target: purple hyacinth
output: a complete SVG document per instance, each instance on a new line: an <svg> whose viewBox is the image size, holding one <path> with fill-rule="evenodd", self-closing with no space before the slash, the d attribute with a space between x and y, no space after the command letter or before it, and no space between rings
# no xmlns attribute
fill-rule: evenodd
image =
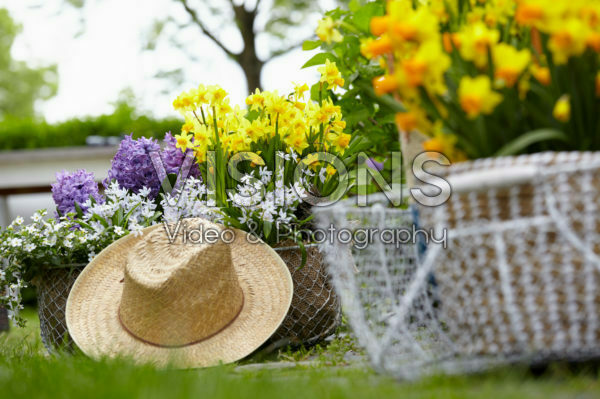
<svg viewBox="0 0 600 399"><path fill-rule="evenodd" d="M130 134L124 138L121 142L118 150L112 162L105 185L111 181L116 180L122 188L125 188L135 193L139 192L144 187L151 189L150 198L155 198L160 189L160 182L150 156L152 152L160 153L160 146L156 140L142 137L135 141Z"/></svg>
<svg viewBox="0 0 600 399"><path fill-rule="evenodd" d="M63 215L72 212L76 212L76 202L84 212L87 208L83 204L92 196L98 202L102 202L103 199L99 192L97 183L95 182L93 173L89 173L82 169L72 173L65 171L56 173L56 181L52 186L52 196L57 208L58 212Z"/></svg>
<svg viewBox="0 0 600 399"><path fill-rule="evenodd" d="M164 139L164 150L162 156L166 173L169 174L178 174L186 156L192 151L188 149L185 153L181 151L181 149L176 147L176 139L170 132L166 132ZM196 178L201 174L197 164L194 161L189 171L188 177L192 176Z"/></svg>
<svg viewBox="0 0 600 399"><path fill-rule="evenodd" d="M374 158L370 157L368 160L367 158L366 165L369 167L375 170L380 171L383 169L385 163L376 161Z"/></svg>

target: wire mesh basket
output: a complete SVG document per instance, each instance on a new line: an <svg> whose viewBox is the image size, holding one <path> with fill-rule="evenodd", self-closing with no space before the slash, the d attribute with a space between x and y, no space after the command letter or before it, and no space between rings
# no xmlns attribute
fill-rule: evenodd
<svg viewBox="0 0 600 399"><path fill-rule="evenodd" d="M0 307L0 332L7 331L9 330L9 325L8 312L6 308Z"/></svg>
<svg viewBox="0 0 600 399"><path fill-rule="evenodd" d="M579 361L600 357L600 214L600 153L544 153L535 155L482 160L449 167L447 178L453 190L452 197L442 206L419 209L420 226L430 237L446 237L442 244L430 242L421 260L419 240L398 247L375 240L365 249L352 251L357 271L350 268L339 249L344 245L334 241L325 245L326 256L334 282L354 331L377 369L402 378L415 378L425 374L474 372L498 365L520 362L535 364L556 360ZM356 208L347 202L317 212L321 223L331 217L336 227L354 225L371 228L401 227L412 228L416 221L412 212L388 208L379 203L369 208Z"/></svg>
<svg viewBox="0 0 600 399"><path fill-rule="evenodd" d="M53 353L60 349L71 351L74 349L74 344L68 333L65 316L66 304L69 293L75 281L85 266L85 264L76 264L69 267L53 268L46 269L36 278L36 282L38 305L38 314L40 322L41 338L44 345L48 352Z"/></svg>
<svg viewBox="0 0 600 399"><path fill-rule="evenodd" d="M274 342L285 340L292 344L298 345L303 344L309 346L317 343L334 333L341 321L341 306L332 284L330 277L326 270L323 257L316 244L306 244L307 257L306 264L302 267L302 253L300 248L292 242L283 242L282 246L274 248L285 263L290 271L294 287L292 302L289 311L278 330L272 336L269 341Z"/></svg>

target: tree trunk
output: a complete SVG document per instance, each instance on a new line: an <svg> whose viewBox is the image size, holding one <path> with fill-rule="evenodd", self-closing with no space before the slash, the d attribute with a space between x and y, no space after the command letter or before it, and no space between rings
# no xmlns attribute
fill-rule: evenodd
<svg viewBox="0 0 600 399"><path fill-rule="evenodd" d="M262 92L261 79L262 63L258 62L259 63L247 63L240 66L243 68L246 79L248 91L249 94L254 92L256 88L260 89Z"/></svg>
<svg viewBox="0 0 600 399"><path fill-rule="evenodd" d="M236 60L243 70L246 78L248 94L254 92L257 87L262 90L261 81L261 73L264 62L259 59L256 52L256 44L255 39L254 24L256 16L256 10L249 11L245 9L244 5L234 6L234 11L237 24L243 39L244 45L244 49L236 58Z"/></svg>

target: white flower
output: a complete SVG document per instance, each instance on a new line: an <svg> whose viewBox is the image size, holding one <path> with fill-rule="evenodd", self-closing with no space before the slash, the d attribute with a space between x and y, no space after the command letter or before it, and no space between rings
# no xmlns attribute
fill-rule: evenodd
<svg viewBox="0 0 600 399"><path fill-rule="evenodd" d="M151 189L147 187L144 186L138 193L139 196L142 197L148 197L150 195L151 191Z"/></svg>
<svg viewBox="0 0 600 399"><path fill-rule="evenodd" d="M93 251L91 251L88 255L88 262L90 262L96 257L96 253Z"/></svg>
<svg viewBox="0 0 600 399"><path fill-rule="evenodd" d="M87 235L83 235L79 237L78 238L78 239L80 243L84 243L87 242L88 238L88 236Z"/></svg>
<svg viewBox="0 0 600 399"><path fill-rule="evenodd" d="M22 217L18 216L14 221L14 222L16 225L20 225L23 224L24 220Z"/></svg>
<svg viewBox="0 0 600 399"><path fill-rule="evenodd" d="M119 226L115 226L114 229L115 234L118 234L116 235L121 236L125 234L125 231Z"/></svg>
<svg viewBox="0 0 600 399"><path fill-rule="evenodd" d="M18 238L13 238L9 240L9 245L12 247L18 247L22 245L22 240Z"/></svg>
<svg viewBox="0 0 600 399"><path fill-rule="evenodd" d="M29 244L26 244L24 248L26 252L30 252L34 250L36 247L36 245L32 243L27 243Z"/></svg>
<svg viewBox="0 0 600 399"><path fill-rule="evenodd" d="M34 222L38 222L42 220L42 216L39 211L37 212L36 212L31 216L31 220Z"/></svg>
<svg viewBox="0 0 600 399"><path fill-rule="evenodd" d="M290 154L284 153L286 152L278 151L277 152L277 156L287 161L289 161L291 159Z"/></svg>
<svg viewBox="0 0 600 399"><path fill-rule="evenodd" d="M321 183L325 183L326 179L326 168L321 168L321 170L319 172L319 178L321 182Z"/></svg>
<svg viewBox="0 0 600 399"><path fill-rule="evenodd" d="M307 197L307 193L304 187L304 186L297 182L295 182L293 186L295 192L299 198L303 198Z"/></svg>
<svg viewBox="0 0 600 399"><path fill-rule="evenodd" d="M55 234L44 239L42 243L45 247L51 247L55 245L57 241L57 237Z"/></svg>
<svg viewBox="0 0 600 399"><path fill-rule="evenodd" d="M141 226L138 224L134 223L130 223L129 226L129 230L134 237L137 237L142 235L142 226Z"/></svg>
<svg viewBox="0 0 600 399"><path fill-rule="evenodd" d="M268 184L271 180L272 174L273 173L266 168L268 167L260 167L259 172L259 173L261 180L264 184Z"/></svg>
<svg viewBox="0 0 600 399"><path fill-rule="evenodd" d="M69 248L69 249L73 247L73 243L70 240L66 239L63 241L63 245L67 248Z"/></svg>

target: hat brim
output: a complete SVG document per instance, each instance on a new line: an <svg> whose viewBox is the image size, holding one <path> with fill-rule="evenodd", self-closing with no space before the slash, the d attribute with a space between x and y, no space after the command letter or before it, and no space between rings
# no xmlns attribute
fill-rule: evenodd
<svg viewBox="0 0 600 399"><path fill-rule="evenodd" d="M263 243L250 243L245 232L233 229L236 237L231 246L232 259L244 296L243 306L239 314L230 324L213 336L192 345L175 348L161 347L138 340L125 330L119 321L118 312L123 286L122 282L127 258L127 252L148 233L157 228L164 228L161 224L144 229L141 236L128 235L116 241L99 253L85 268L74 283L66 304L66 320L69 332L76 345L88 356L98 359L104 357L127 357L139 363L152 363L162 367L167 365L184 368L204 367L233 362L247 356L263 344L276 330L286 315L292 300L293 285L290 273L284 262L271 247ZM170 331L163 331L167 336Z"/></svg>

